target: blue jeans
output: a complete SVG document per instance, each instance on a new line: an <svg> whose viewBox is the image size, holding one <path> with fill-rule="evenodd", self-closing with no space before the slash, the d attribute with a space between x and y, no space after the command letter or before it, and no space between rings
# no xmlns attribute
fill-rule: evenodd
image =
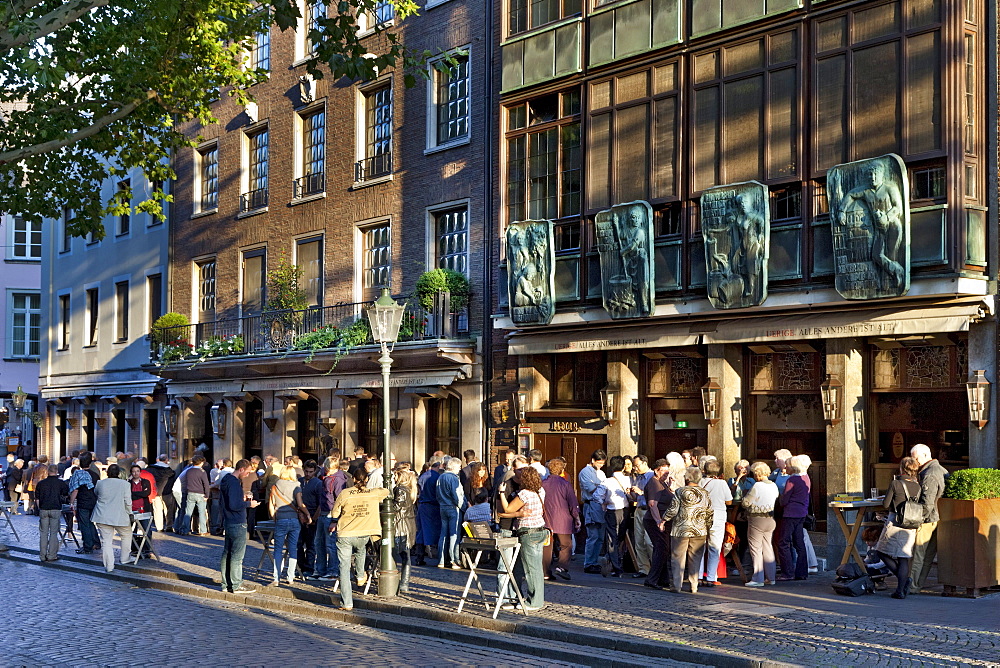
<svg viewBox="0 0 1000 668"><path fill-rule="evenodd" d="M544 606L544 580L543 545L548 537L548 530L544 528L536 529L522 529L518 531L518 538L521 548L519 558L515 568L515 572L523 575L526 587L525 604L530 608L540 608Z"/></svg>
<svg viewBox="0 0 1000 668"><path fill-rule="evenodd" d="M276 527L274 537L273 555L274 561L274 579L279 580L282 569L285 565L288 578L294 579L297 562L297 547L301 524L297 518L279 519L275 521ZM285 546L287 545L287 561L285 557Z"/></svg>
<svg viewBox="0 0 1000 668"><path fill-rule="evenodd" d="M359 580L363 582L365 577L366 546L369 540L369 536L359 536L355 537L337 537L337 554L339 562L340 588L342 607L353 608L351 574L352 556Z"/></svg>
<svg viewBox="0 0 1000 668"><path fill-rule="evenodd" d="M457 508L450 506L440 506L441 532L438 544L439 564L445 564L449 559L452 564L460 564L458 545L459 513Z"/></svg>
<svg viewBox="0 0 1000 668"><path fill-rule="evenodd" d="M197 507L199 518L199 524L196 533L208 534L208 522L206 498L204 494L196 493L187 493L183 515L180 519L180 531L175 525L175 532L186 535L191 528L190 524L195 510Z"/></svg>
<svg viewBox="0 0 1000 668"><path fill-rule="evenodd" d="M243 563L248 537L246 523L238 524L225 524L225 532L224 547L220 566L222 588L231 592L241 587L243 582Z"/></svg>
<svg viewBox="0 0 1000 668"><path fill-rule="evenodd" d="M96 527L91 519L94 510L90 508L83 508L77 507L77 513L78 523L81 531L84 550L91 551L95 549L97 542L97 532Z"/></svg>
<svg viewBox="0 0 1000 668"><path fill-rule="evenodd" d="M329 530L331 522L327 514L320 513L317 523L314 542L315 560L313 574L317 577L336 574L339 570L339 562L337 556L336 533L330 535Z"/></svg>

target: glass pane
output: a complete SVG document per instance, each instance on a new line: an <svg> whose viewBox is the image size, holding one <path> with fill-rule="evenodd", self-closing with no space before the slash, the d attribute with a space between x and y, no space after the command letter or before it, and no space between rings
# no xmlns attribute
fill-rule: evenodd
<svg viewBox="0 0 1000 668"><path fill-rule="evenodd" d="M813 263L812 276L825 275L832 275L834 272L831 230L829 224L817 225L812 228L813 244Z"/></svg>
<svg viewBox="0 0 1000 668"><path fill-rule="evenodd" d="M677 151L676 141L677 131L676 97L670 97L655 101L653 130L654 136L652 141L654 153L653 158L653 191L651 195L655 198L668 197L676 195L676 171L675 167Z"/></svg>
<svg viewBox="0 0 1000 668"><path fill-rule="evenodd" d="M854 12L852 43L857 43L866 41L890 34L898 31L899 26L898 6L896 2Z"/></svg>
<svg viewBox="0 0 1000 668"><path fill-rule="evenodd" d="M588 207L593 209L610 205L610 134L611 114L607 113L591 117L590 128L590 135L587 154L588 162L589 188Z"/></svg>
<svg viewBox="0 0 1000 668"><path fill-rule="evenodd" d="M822 21L817 24L818 53L843 47L846 45L846 32L847 20L845 16L841 16L830 20Z"/></svg>
<svg viewBox="0 0 1000 668"><path fill-rule="evenodd" d="M853 158L860 159L898 151L900 127L900 103L898 60L899 45L897 41L854 51L854 72L858 73L853 80L853 117L864 121L854 123Z"/></svg>
<svg viewBox="0 0 1000 668"><path fill-rule="evenodd" d="M577 254L573 256L560 257L556 259L554 280L556 301L576 301L579 297L579 284L580 258Z"/></svg>
<svg viewBox="0 0 1000 668"><path fill-rule="evenodd" d="M940 149L941 119L941 95L940 58L937 31L912 37L906 40L907 60L907 105L909 134L908 139L908 150L912 155Z"/></svg>
<svg viewBox="0 0 1000 668"><path fill-rule="evenodd" d="M770 36L768 40L769 48L769 61L771 65L787 62L796 59L797 51L797 31L789 31Z"/></svg>
<svg viewBox="0 0 1000 668"><path fill-rule="evenodd" d="M648 198L648 124L647 104L620 109L616 118L615 156L616 162L616 185L614 197L615 202L627 202Z"/></svg>
<svg viewBox="0 0 1000 668"><path fill-rule="evenodd" d="M770 83L769 118L770 145L768 173L771 178L794 175L797 171L797 110L796 69L789 68L770 73L769 78Z"/></svg>
<svg viewBox="0 0 1000 668"><path fill-rule="evenodd" d="M801 226L792 227L779 230L772 230L770 237L770 251L768 265L768 277L775 280L801 278Z"/></svg>
<svg viewBox="0 0 1000 668"><path fill-rule="evenodd" d="M717 144L718 122L718 86L695 91L695 190L701 190L716 185L718 180Z"/></svg>
<svg viewBox="0 0 1000 668"><path fill-rule="evenodd" d="M817 169L825 169L845 161L845 151L844 140L846 116L845 111L846 64L845 57L841 55L819 61L816 66L817 91L816 98L818 129L816 140L817 148Z"/></svg>
<svg viewBox="0 0 1000 668"><path fill-rule="evenodd" d="M725 48L724 52L726 76L730 76L751 70L758 69L763 66L763 45L761 40L753 41Z"/></svg>
<svg viewBox="0 0 1000 668"><path fill-rule="evenodd" d="M659 244L654 248L655 268L655 284L657 290L674 290L680 288L682 272L681 260L682 256L681 252L683 247L680 243L674 243L667 245Z"/></svg>
<svg viewBox="0 0 1000 668"><path fill-rule="evenodd" d="M762 75L738 80L725 84L725 117L723 133L725 140L723 151L725 158L725 182L730 183L756 178L762 170L763 156L763 117L764 101L763 97L764 79Z"/></svg>

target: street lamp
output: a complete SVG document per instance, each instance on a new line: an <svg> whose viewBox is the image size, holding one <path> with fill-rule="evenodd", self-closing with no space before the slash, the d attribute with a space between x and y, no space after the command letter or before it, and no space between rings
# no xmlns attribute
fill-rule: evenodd
<svg viewBox="0 0 1000 668"><path fill-rule="evenodd" d="M976 370L971 373L967 384L967 396L970 414L970 421L981 430L985 427L989 420L989 403L990 383L985 376L985 370Z"/></svg>
<svg viewBox="0 0 1000 668"><path fill-rule="evenodd" d="M15 410L19 412L24 408L27 396L29 396L22 389L21 385L18 385L17 391L12 394L12 399Z"/></svg>
<svg viewBox="0 0 1000 668"><path fill-rule="evenodd" d="M385 487L390 490L390 495L385 498L381 504L380 512L382 528L382 537L379 578L379 596L396 597L400 578L392 551L394 536L394 515L391 498L391 487L392 483L389 405L390 368L393 361L389 353L398 338L404 307L393 300L387 288L383 288L380 297L366 310L374 341L380 345L382 354L378 361L381 366L383 385L382 418L383 442L383 478Z"/></svg>
<svg viewBox="0 0 1000 668"><path fill-rule="evenodd" d="M842 396L843 384L836 374L827 374L825 380L820 386L822 401L823 417L831 426L835 426L842 421Z"/></svg>
<svg viewBox="0 0 1000 668"><path fill-rule="evenodd" d="M617 420L618 402L618 389L613 387L609 384L600 391L601 402L602 406L602 416L609 425L614 425Z"/></svg>
<svg viewBox="0 0 1000 668"><path fill-rule="evenodd" d="M722 389L715 377L710 377L707 383L701 387L704 418L709 425L717 425L721 419L720 412L721 393Z"/></svg>

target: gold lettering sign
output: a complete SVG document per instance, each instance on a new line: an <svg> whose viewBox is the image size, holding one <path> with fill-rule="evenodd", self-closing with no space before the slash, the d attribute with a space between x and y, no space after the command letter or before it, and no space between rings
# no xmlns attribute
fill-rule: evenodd
<svg viewBox="0 0 1000 668"><path fill-rule="evenodd" d="M552 431L561 432L575 432L580 430L579 423L575 422L552 422L551 427Z"/></svg>

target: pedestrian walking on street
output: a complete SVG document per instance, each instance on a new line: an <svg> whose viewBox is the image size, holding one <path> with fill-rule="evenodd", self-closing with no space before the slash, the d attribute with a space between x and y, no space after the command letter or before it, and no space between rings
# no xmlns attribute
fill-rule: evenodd
<svg viewBox="0 0 1000 668"><path fill-rule="evenodd" d="M70 494L70 502L76 516L82 535L82 547L75 551L79 554L91 554L100 544L98 539L97 530L92 518L93 513L97 504L96 485L100 478L99 473L92 467L93 461L93 455L89 452L83 452L80 457L80 470L76 471L69 480L68 487Z"/></svg>
<svg viewBox="0 0 1000 668"><path fill-rule="evenodd" d="M225 536L220 566L222 591L238 594L254 593L256 589L243 585L243 563L248 538L247 525L247 510L256 508L259 504L250 493L244 492L242 481L251 475L257 476L249 460L241 459L236 463L234 471L221 479L219 486L219 501Z"/></svg>
<svg viewBox="0 0 1000 668"><path fill-rule="evenodd" d="M58 560L60 522L63 504L69 500L69 492L67 483L60 479L57 465L48 466L48 477L43 480L36 486L35 495L39 510L39 558L42 562Z"/></svg>
<svg viewBox="0 0 1000 668"><path fill-rule="evenodd" d="M445 568L450 564L451 568L456 569L461 568L458 547L460 518L466 504L466 500L458 474L462 466L460 459L452 458L445 465L446 470L438 479L436 485L437 500L440 510L441 531L438 544L438 568Z"/></svg>
<svg viewBox="0 0 1000 668"><path fill-rule="evenodd" d="M298 539L301 529L300 512L308 518L308 513L302 499L302 492L294 466L286 465L280 470L278 479L271 488L269 498L269 507L275 522L275 528L273 549L274 575L272 586L280 585L280 575L284 566L286 571L286 580L289 585L294 584L298 562L297 553Z"/></svg>
<svg viewBox="0 0 1000 668"><path fill-rule="evenodd" d="M755 462L749 469L749 477L756 482L743 496L741 501L748 523L748 541L753 567L752 578L745 585L749 587L761 587L767 584L775 584L776 564L772 541L776 525L774 513L779 494L777 486L770 478L771 470L764 462Z"/></svg>
<svg viewBox="0 0 1000 668"><path fill-rule="evenodd" d="M355 469L352 475L354 483L352 488L344 490L337 498L330 515L333 522L330 530L337 532L337 547L339 563L341 603L341 610L353 610L351 575L352 562L357 572L357 586L362 589L367 583L367 577L365 569L366 547L371 538L381 534L379 503L389 495L390 491L383 487L367 489L368 475L363 466Z"/></svg>
<svg viewBox="0 0 1000 668"><path fill-rule="evenodd" d="M671 535L671 546L672 592L678 593L682 591L683 583L686 578L690 584L691 593L697 593L699 577L707 539L713 520L713 512L710 499L706 491L699 486L702 476L701 470L696 466L689 466L685 473L685 486L677 490L671 503L663 515L665 520L672 520Z"/></svg>
<svg viewBox="0 0 1000 668"><path fill-rule="evenodd" d="M519 519L518 528L514 531L521 548L514 570L515 579L524 581L526 594L525 601L525 609L532 612L541 610L545 607L544 590L543 545L549 537L549 532L545 525L543 505L545 494L540 476L535 468L528 466L518 470L521 489L513 500L508 501L503 488L499 497L503 511L498 517Z"/></svg>
<svg viewBox="0 0 1000 668"><path fill-rule="evenodd" d="M594 500L594 495L598 487L604 482L606 477L603 469L607 456L603 450L597 450L592 455L590 464L581 469L578 476L583 504L583 521L586 527L586 538L584 558L584 573L601 574L601 569L598 562L604 542L605 532L605 514L601 503Z"/></svg>
<svg viewBox="0 0 1000 668"><path fill-rule="evenodd" d="M14 503L12 514L18 515L18 503L23 485L24 470L24 459L15 459L8 467L5 473L4 482L5 492L7 500Z"/></svg>
<svg viewBox="0 0 1000 668"><path fill-rule="evenodd" d="M175 531L182 535L187 535L192 528L192 521L196 509L198 514L198 524L194 525L192 535L199 536L207 535L209 531L207 508L207 501L210 491L210 484L208 476L202 466L206 460L202 455L195 455L191 461L191 465L181 474L181 482L182 494L185 498L183 514L180 518L180 531L175 524Z"/></svg>
<svg viewBox="0 0 1000 668"><path fill-rule="evenodd" d="M132 524L132 500L130 483L120 478L120 469L116 463L107 467L107 478L98 482L95 486L97 501L92 518L100 533L102 545L102 558L105 569L109 573L113 572L115 564L113 542L116 532L121 542L120 559L122 564L127 563L125 546L129 544L130 536L129 530Z"/></svg>
<svg viewBox="0 0 1000 668"><path fill-rule="evenodd" d="M937 554L937 539L936 530L939 520L937 503L943 494L947 470L932 455L929 447L924 444L918 444L911 448L911 455L920 467L918 476L921 488L920 502L924 510L924 522L917 530L914 546L910 594L919 594L928 576L930 568Z"/></svg>

